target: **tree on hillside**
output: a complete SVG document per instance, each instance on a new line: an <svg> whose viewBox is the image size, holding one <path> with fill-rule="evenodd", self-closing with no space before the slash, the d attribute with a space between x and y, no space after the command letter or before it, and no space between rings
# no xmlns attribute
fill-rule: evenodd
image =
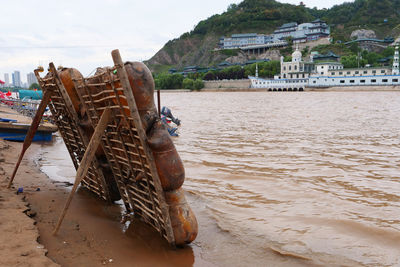
<svg viewBox="0 0 400 267"><path fill-rule="evenodd" d="M161 89L180 89L182 88L183 76L180 74L164 74L164 73L156 76L155 81L156 88Z"/></svg>
<svg viewBox="0 0 400 267"><path fill-rule="evenodd" d="M359 58L355 55L351 55L349 56L343 56L341 59L341 63L343 64L344 68L354 68L363 67L369 62L365 59L361 58Z"/></svg>

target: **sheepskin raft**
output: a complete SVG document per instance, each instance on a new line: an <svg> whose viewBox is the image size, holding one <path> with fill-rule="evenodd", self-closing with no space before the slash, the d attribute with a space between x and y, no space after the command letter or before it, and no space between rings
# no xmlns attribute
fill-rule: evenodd
<svg viewBox="0 0 400 267"><path fill-rule="evenodd" d="M54 232L57 232L67 211L73 195L79 183L101 198L110 202L122 199L128 213L132 213L154 228L173 246L187 244L196 239L198 228L196 218L185 198L182 186L185 176L183 164L165 127L161 121L154 103L154 82L150 71L141 63L128 62L124 66L118 50L112 52L115 67L99 68L94 76L84 78L76 69L61 68L57 70L51 62L49 72L44 78L40 77L39 70L34 70L41 88L50 95L49 106L52 113L53 120L57 126L66 145L77 172L76 181Z"/></svg>

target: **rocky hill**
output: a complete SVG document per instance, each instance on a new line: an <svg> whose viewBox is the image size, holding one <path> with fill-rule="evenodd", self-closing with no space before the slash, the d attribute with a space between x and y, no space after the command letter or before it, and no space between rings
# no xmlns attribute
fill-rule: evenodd
<svg viewBox="0 0 400 267"><path fill-rule="evenodd" d="M225 60L233 61L241 57L249 58L239 51L214 51L221 36L228 36L234 33L245 33L254 32L268 34L272 33L276 27L289 22L303 23L319 18L326 21L331 27L331 35L334 41L349 41L353 31L360 30L356 35L364 34L371 36L370 30L374 30L378 39L388 36L398 37L400 30L400 0L357 0L353 2L335 6L329 9L312 9L299 5L282 4L274 0L244 0L239 5L231 4L225 13L215 15L205 20L199 22L193 31L183 34L178 38L170 41L150 59L146 63L154 72L162 72L172 67L179 68L190 65L213 66ZM282 54L286 54L291 51L286 49L282 51L270 51L268 55L262 55L261 57L273 56L278 57Z"/></svg>

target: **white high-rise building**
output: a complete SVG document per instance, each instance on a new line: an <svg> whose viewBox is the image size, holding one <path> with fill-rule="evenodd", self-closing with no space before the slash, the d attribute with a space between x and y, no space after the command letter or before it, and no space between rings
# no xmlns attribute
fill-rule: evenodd
<svg viewBox="0 0 400 267"><path fill-rule="evenodd" d="M9 75L10 74L6 73L5 72L4 77L5 86L9 86L10 84Z"/></svg>
<svg viewBox="0 0 400 267"><path fill-rule="evenodd" d="M394 58L393 60L392 75L399 75L400 72L399 67L399 49L398 45L396 45L395 50Z"/></svg>
<svg viewBox="0 0 400 267"><path fill-rule="evenodd" d="M12 73L12 77L13 85L16 87L21 87L22 85L20 76L20 72L19 71L15 71Z"/></svg>
<svg viewBox="0 0 400 267"><path fill-rule="evenodd" d="M33 83L37 83L37 81L36 77L33 72L31 72L27 74L27 87L30 87Z"/></svg>

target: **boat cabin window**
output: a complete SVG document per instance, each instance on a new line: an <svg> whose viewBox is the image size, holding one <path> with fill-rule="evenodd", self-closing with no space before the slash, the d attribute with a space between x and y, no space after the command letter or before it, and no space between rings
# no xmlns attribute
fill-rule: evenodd
<svg viewBox="0 0 400 267"><path fill-rule="evenodd" d="M345 80L340 80L340 83L345 83Z"/></svg>
<svg viewBox="0 0 400 267"><path fill-rule="evenodd" d="M398 82L398 79L392 79L392 82Z"/></svg>
<svg viewBox="0 0 400 267"><path fill-rule="evenodd" d="M371 82L374 83L376 82L376 79L372 79Z"/></svg>
<svg viewBox="0 0 400 267"><path fill-rule="evenodd" d="M355 74L359 74L359 71L356 71Z"/></svg>
<svg viewBox="0 0 400 267"><path fill-rule="evenodd" d="M388 82L388 79L383 79L382 82Z"/></svg>
<svg viewBox="0 0 400 267"><path fill-rule="evenodd" d="M354 80L350 80L350 83L354 83L356 81Z"/></svg>
<svg viewBox="0 0 400 267"><path fill-rule="evenodd" d="M365 70L365 71L362 72L365 74L367 74L369 72Z"/></svg>
<svg viewBox="0 0 400 267"><path fill-rule="evenodd" d="M365 80L360 80L360 83L365 83Z"/></svg>
<svg viewBox="0 0 400 267"><path fill-rule="evenodd" d="M335 75L335 72L331 72L331 75Z"/></svg>
<svg viewBox="0 0 400 267"><path fill-rule="evenodd" d="M385 70L381 70L381 73L385 73Z"/></svg>
<svg viewBox="0 0 400 267"><path fill-rule="evenodd" d="M339 75L343 75L343 72L339 72Z"/></svg>

